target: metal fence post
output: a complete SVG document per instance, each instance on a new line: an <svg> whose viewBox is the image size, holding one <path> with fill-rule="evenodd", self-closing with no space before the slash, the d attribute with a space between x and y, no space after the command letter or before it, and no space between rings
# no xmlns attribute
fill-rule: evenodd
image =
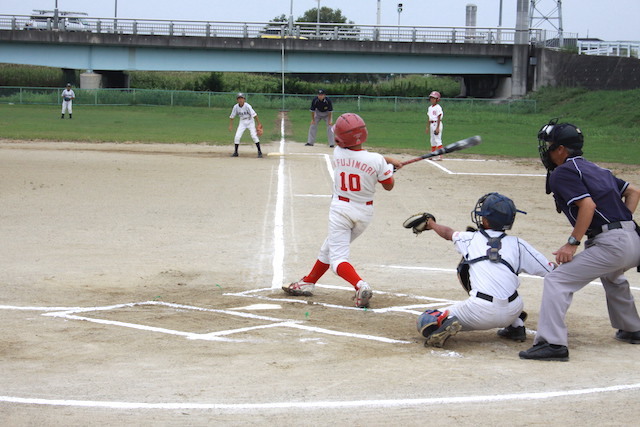
<svg viewBox="0 0 640 427"><path fill-rule="evenodd" d="M361 112L361 97L359 94L357 97L357 102L358 112Z"/></svg>

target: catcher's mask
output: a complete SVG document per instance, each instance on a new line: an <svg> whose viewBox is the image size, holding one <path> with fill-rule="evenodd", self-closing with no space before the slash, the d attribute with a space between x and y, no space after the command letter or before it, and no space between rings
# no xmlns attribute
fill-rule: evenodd
<svg viewBox="0 0 640 427"><path fill-rule="evenodd" d="M358 115L354 113L345 113L340 116L333 127L334 138L339 147L346 148L351 147L365 142L368 136L368 132L364 120Z"/></svg>
<svg viewBox="0 0 640 427"><path fill-rule="evenodd" d="M526 214L526 212L516 209L515 205L511 199L496 192L492 192L484 195L478 200L474 209L471 213L471 218L478 228L484 229L482 222L482 217L487 218L491 229L498 231L502 231L511 229L513 223L517 212Z"/></svg>
<svg viewBox="0 0 640 427"><path fill-rule="evenodd" d="M548 124L544 125L538 132L538 146L540 158L544 166L549 172L554 170L556 166L551 160L549 154L560 146L564 146L573 150L577 154L581 156L584 139L582 131L574 125L567 123L563 123L557 124L558 118L550 120Z"/></svg>

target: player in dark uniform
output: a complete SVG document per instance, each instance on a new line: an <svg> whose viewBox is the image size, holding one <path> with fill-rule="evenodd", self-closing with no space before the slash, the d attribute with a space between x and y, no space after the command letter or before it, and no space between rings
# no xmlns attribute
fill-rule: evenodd
<svg viewBox="0 0 640 427"><path fill-rule="evenodd" d="M329 147L334 147L335 143L332 127L333 124L332 119L333 106L331 100L327 97L324 90L320 89L317 96L313 99L310 107L311 115L311 124L310 124L306 146L312 146L315 144L317 132L317 128L320 121L325 120L327 127L327 135Z"/></svg>
<svg viewBox="0 0 640 427"><path fill-rule="evenodd" d="M632 218L640 199L640 190L627 182L616 177L608 170L600 167L582 157L583 138L582 131L573 125L552 120L540 130L538 134L540 157L548 171L547 182L547 193L553 193L558 212L564 213L572 225L573 230L566 243L554 253L559 267L545 277L537 334L532 348L518 354L524 359L565 361L569 359L568 344L568 333L565 319L573 294L593 280L600 278L605 291L610 321L613 328L618 329L614 338L627 343L640 344L640 318L624 272L640 264L640 230ZM582 252L576 255L576 251L585 235L588 239Z"/></svg>

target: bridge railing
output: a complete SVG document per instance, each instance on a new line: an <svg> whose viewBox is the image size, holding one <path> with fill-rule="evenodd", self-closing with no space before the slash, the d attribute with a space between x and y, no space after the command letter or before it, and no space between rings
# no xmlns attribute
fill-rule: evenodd
<svg viewBox="0 0 640 427"><path fill-rule="evenodd" d="M227 37L250 38L295 38L315 40L339 40L403 42L456 43L504 44L513 44L515 39L515 28L487 27L403 26L389 26L325 23L310 23L296 22L290 27L288 23L268 22L187 21L181 20L161 20L81 17L76 20L82 24L67 28L60 26L56 29L53 20L40 17L35 26L33 18L28 15L0 15L0 30L31 30L70 31L83 32L182 37ZM530 40L532 44L554 45L547 42L557 37L539 29L530 29ZM571 38L572 34L564 33L564 38Z"/></svg>
<svg viewBox="0 0 640 427"><path fill-rule="evenodd" d="M585 55L610 56L623 57L630 57L639 58L640 48L640 42L624 41L609 42L601 41L578 41L578 54Z"/></svg>

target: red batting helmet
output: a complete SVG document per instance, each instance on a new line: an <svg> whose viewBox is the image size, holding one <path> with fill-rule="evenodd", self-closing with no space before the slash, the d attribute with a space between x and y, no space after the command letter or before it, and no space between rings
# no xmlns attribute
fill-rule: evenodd
<svg viewBox="0 0 640 427"><path fill-rule="evenodd" d="M368 136L368 132L364 120L358 115L354 113L345 113L338 118L333 128L334 136L335 140L340 147L345 148L351 147L365 142Z"/></svg>
<svg viewBox="0 0 640 427"><path fill-rule="evenodd" d="M429 96L430 99L432 97L436 99L440 99L441 98L441 94L437 91L432 91Z"/></svg>

